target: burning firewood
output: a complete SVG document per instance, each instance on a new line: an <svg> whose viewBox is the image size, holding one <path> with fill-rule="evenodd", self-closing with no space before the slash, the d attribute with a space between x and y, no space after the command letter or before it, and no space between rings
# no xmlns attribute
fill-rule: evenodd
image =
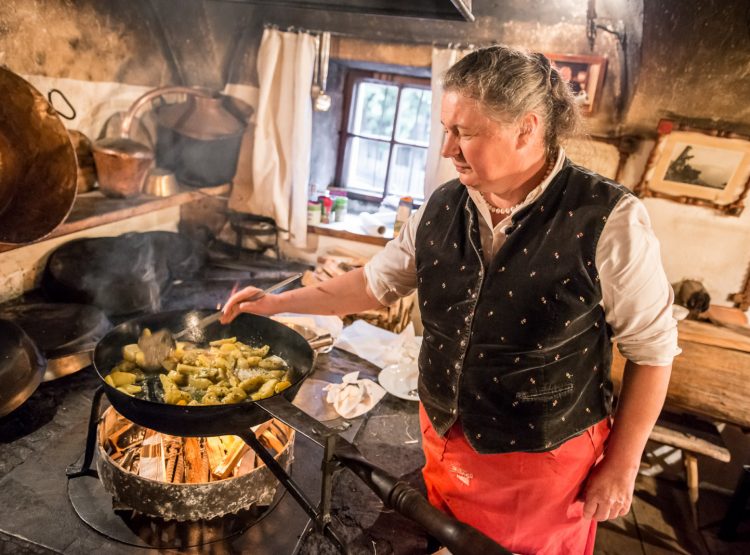
<svg viewBox="0 0 750 555"><path fill-rule="evenodd" d="M248 450L242 458L238 465L237 464L235 475L242 475L252 471L258 466L262 465L262 463L258 458L256 454L252 450Z"/></svg>
<svg viewBox="0 0 750 555"><path fill-rule="evenodd" d="M250 448L245 443L238 439L233 445L230 451L226 455L220 464L220 465L213 469L213 474L219 479L224 479L231 476L240 459Z"/></svg>
<svg viewBox="0 0 750 555"><path fill-rule="evenodd" d="M185 483L185 464L184 453L181 451L176 459L174 476L173 483Z"/></svg>
<svg viewBox="0 0 750 555"><path fill-rule="evenodd" d="M116 431L110 435L108 439L109 446L115 454L123 450L120 444L120 440L122 436L132 428L134 424L131 422L127 422Z"/></svg>
<svg viewBox="0 0 750 555"><path fill-rule="evenodd" d="M137 426L112 410L106 416L108 429L115 430L101 441L110 458L126 470L150 479L172 483L204 483L225 479L250 472L263 464L254 452L239 437L231 435L205 438L182 438L159 433ZM264 446L276 453L283 451L289 439L289 432L286 426L272 419L255 427L255 434Z"/></svg>
<svg viewBox="0 0 750 555"><path fill-rule="evenodd" d="M199 483L208 482L208 475L202 475L202 457L199 440L198 438L184 438L183 443L183 447L185 466L185 483Z"/></svg>
<svg viewBox="0 0 750 555"><path fill-rule="evenodd" d="M165 474L164 457L162 449L162 443L160 434L152 430L148 430L140 448L140 454L139 475L146 478L158 481L165 481Z"/></svg>
<svg viewBox="0 0 750 555"><path fill-rule="evenodd" d="M225 455L225 451L223 447L223 443L220 437L210 437L206 439L206 451L209 462L210 468L214 469L220 465L222 460Z"/></svg>
<svg viewBox="0 0 750 555"><path fill-rule="evenodd" d="M211 481L211 469L208 457L207 444L206 438L199 438L199 443L201 458L201 469L200 474L206 483L207 482Z"/></svg>
<svg viewBox="0 0 750 555"><path fill-rule="evenodd" d="M177 476L175 472L178 460L181 456L182 446L182 439L176 437L163 435L163 440L162 444L165 452L165 459L166 463L165 474L165 479L169 482L178 483L182 481L182 476Z"/></svg>
<svg viewBox="0 0 750 555"><path fill-rule="evenodd" d="M265 446L274 449L275 453L279 453L283 450L284 446L282 442L269 430L265 430L261 435L259 439Z"/></svg>
<svg viewBox="0 0 750 555"><path fill-rule="evenodd" d="M139 466L140 462L139 457L139 449L132 449L127 451L118 463L125 469L135 474L139 474Z"/></svg>

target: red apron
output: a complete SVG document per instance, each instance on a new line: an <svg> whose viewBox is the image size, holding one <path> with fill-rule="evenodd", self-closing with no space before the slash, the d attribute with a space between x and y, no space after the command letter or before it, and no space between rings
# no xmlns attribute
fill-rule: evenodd
<svg viewBox="0 0 750 555"><path fill-rule="evenodd" d="M605 419L551 451L539 453L477 454L466 441L460 423L456 423L442 439L434 430L420 403L420 418L426 462L423 473L430 502L439 509L475 527L514 553L526 555L589 555L593 553L597 521L583 518L583 503L580 499L582 485L590 470L603 453L604 445L611 429L609 419Z"/></svg>

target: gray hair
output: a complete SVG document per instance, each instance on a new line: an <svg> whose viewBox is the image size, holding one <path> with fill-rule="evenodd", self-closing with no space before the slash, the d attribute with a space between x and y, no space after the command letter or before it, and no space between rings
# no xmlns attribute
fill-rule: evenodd
<svg viewBox="0 0 750 555"><path fill-rule="evenodd" d="M548 153L554 152L560 140L576 133L581 121L578 108L570 88L547 58L542 53L530 53L499 45L472 51L446 71L442 88L446 91L454 91L479 102L491 118L501 122L514 122L528 112L537 113L545 122L545 145Z"/></svg>

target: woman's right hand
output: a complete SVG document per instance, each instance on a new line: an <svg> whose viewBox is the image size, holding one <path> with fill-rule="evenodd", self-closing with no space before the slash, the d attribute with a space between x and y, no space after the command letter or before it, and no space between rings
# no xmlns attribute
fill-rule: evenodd
<svg viewBox="0 0 750 555"><path fill-rule="evenodd" d="M313 286L292 289L278 294L267 294L256 301L248 300L262 291L255 287L247 287L231 295L224 306L221 322L227 324L242 312L268 316L284 312L291 312L303 314L341 315L350 314L384 307L369 289L363 268L358 268Z"/></svg>
<svg viewBox="0 0 750 555"><path fill-rule="evenodd" d="M270 294L266 294L257 300L253 301L247 300L257 295L263 293L263 290L252 286L248 286L232 294L227 300L222 310L223 314L219 321L223 324L227 324L234 320L241 313L252 313L266 316L275 314L280 311L275 308L277 295Z"/></svg>

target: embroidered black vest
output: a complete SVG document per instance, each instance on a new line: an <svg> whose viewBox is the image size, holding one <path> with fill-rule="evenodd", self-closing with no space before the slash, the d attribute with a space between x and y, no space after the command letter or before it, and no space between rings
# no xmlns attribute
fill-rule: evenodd
<svg viewBox="0 0 750 555"><path fill-rule="evenodd" d="M612 391L610 377L611 335L601 304L601 290L595 264L596 245L610 212L628 189L567 162L536 201L514 214L507 238L488 266L483 261L477 209L458 179L441 186L430 198L415 235L419 304L425 331L419 359L420 373L419 394L434 428L443 436L459 417L468 441L478 453L550 450L610 414Z"/></svg>

